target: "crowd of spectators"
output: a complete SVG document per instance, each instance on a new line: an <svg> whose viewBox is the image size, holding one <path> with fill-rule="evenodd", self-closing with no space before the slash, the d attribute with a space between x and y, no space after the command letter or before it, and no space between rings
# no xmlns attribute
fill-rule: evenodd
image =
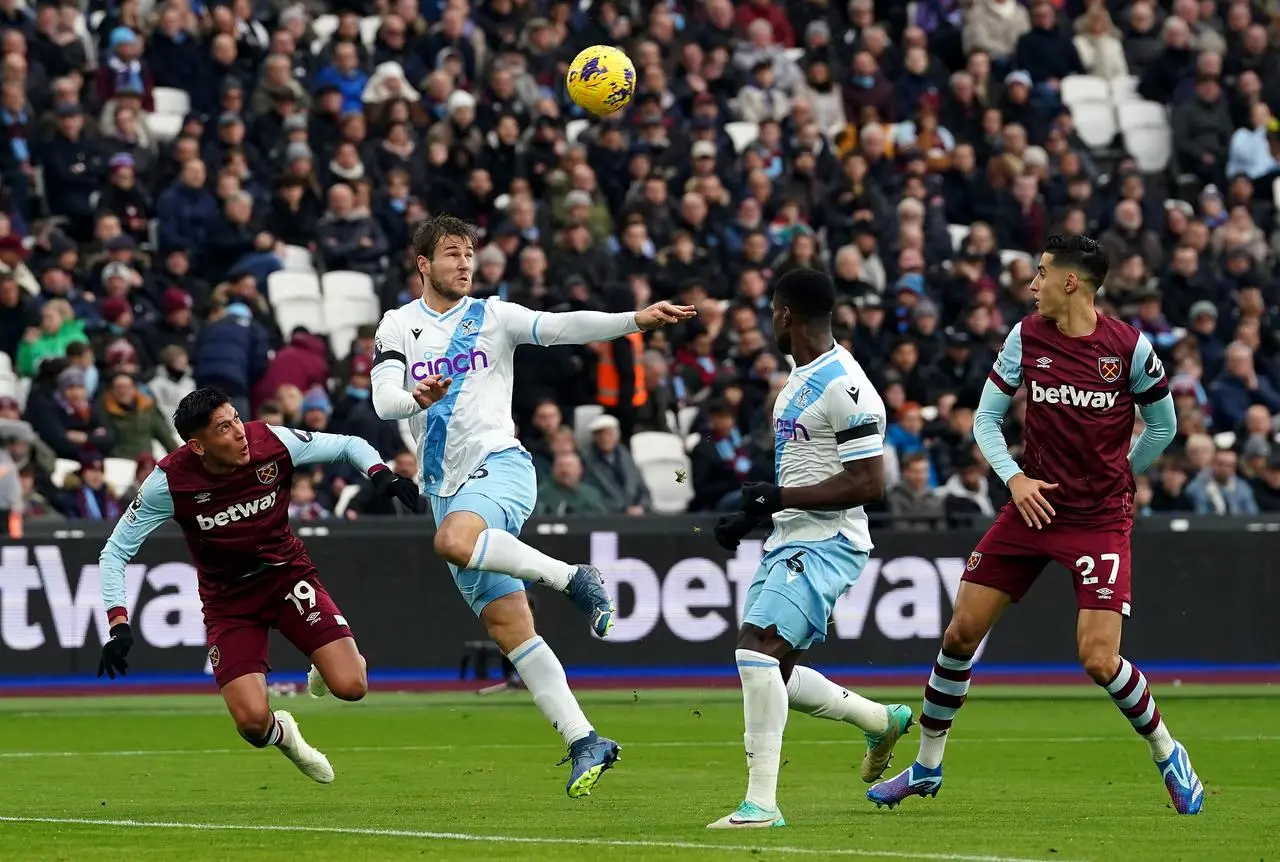
<svg viewBox="0 0 1280 862"><path fill-rule="evenodd" d="M1176 444L1138 487L1141 511L1241 514L1280 510L1280 348L1276 267L1280 246L1273 183L1280 175L1280 24L1267 2L1215 0L880 0L592 0L305 0L115 0L0 2L0 453L0 509L34 516L113 519L129 493L104 483L103 459L134 460L137 484L178 441L169 418L178 399L198 385L223 386L246 417L366 437L403 476L417 471L399 428L376 417L368 397L373 327L360 327L352 344L332 345L321 331L280 331L267 281L297 246L318 268L371 275L383 309L421 296L407 236L427 213L451 212L479 225L475 291L546 310L635 308L664 297L698 306L696 322L637 342L533 349L517 365L515 420L538 465L540 514L645 514L655 506L627 442L640 430L687 436L693 510L725 508L743 480L773 477L771 408L789 368L771 340L770 282L793 267L824 268L838 285L837 337L869 371L889 406L889 494L880 509L915 527L991 514L1005 496L972 440L972 415L986 373L1007 329L1028 311L1033 256L1051 231L1097 235L1112 260L1100 306L1145 331L1165 360L1180 417ZM1142 100L1169 106L1172 156L1166 168L1143 172L1122 138L1087 146L1063 96L1063 81L1082 74L1130 84ZM637 65L637 92L626 111L605 121L587 117L565 98L562 73L578 49L597 43L622 44ZM291 498L296 518L395 513L342 468L299 475ZM159 102L180 90L190 111L166 125ZM1017 398L1004 432L1016 450L1025 402ZM598 403L609 409L574 430L577 407Z"/></svg>

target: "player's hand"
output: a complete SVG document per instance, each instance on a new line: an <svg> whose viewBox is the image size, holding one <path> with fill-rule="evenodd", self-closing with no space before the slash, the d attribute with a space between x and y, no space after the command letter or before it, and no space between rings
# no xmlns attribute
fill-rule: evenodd
<svg viewBox="0 0 1280 862"><path fill-rule="evenodd" d="M1056 513L1042 492L1056 490L1059 486L1055 483L1049 483L1029 477L1024 473L1018 473L1007 483L1012 499L1028 526L1037 529L1041 529L1049 524L1051 519Z"/></svg>
<svg viewBox="0 0 1280 862"><path fill-rule="evenodd" d="M760 519L771 516L783 508L781 500L781 488L771 483L755 482L749 482L742 485L741 494L740 511L756 519Z"/></svg>
<svg viewBox="0 0 1280 862"><path fill-rule="evenodd" d="M642 331L650 331L668 325L691 319L696 316L696 311L693 306L681 306L665 301L660 301L636 313L635 318L637 324Z"/></svg>
<svg viewBox="0 0 1280 862"><path fill-rule="evenodd" d="M440 375L429 375L415 386L413 393L414 400L424 410L443 399L452 382L452 378L444 378Z"/></svg>
<svg viewBox="0 0 1280 862"><path fill-rule="evenodd" d="M733 514L724 516L719 519L713 531L716 543L728 551L736 551L742 539L753 530L758 520L744 512L738 512Z"/></svg>
<svg viewBox="0 0 1280 862"><path fill-rule="evenodd" d="M418 513L420 504L420 494L417 485L412 481L399 476L388 469L384 468L370 474L370 481L375 491L386 498L399 500L410 512Z"/></svg>
<svg viewBox="0 0 1280 862"><path fill-rule="evenodd" d="M109 640L103 646L97 675L99 679L105 674L112 680L116 679L117 672L122 676L127 675L128 663L126 658L133 644L133 639L130 626L127 622L121 622L111 627Z"/></svg>

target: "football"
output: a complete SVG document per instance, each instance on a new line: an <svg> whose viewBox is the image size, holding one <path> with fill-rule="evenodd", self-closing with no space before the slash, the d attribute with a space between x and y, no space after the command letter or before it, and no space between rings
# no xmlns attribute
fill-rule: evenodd
<svg viewBox="0 0 1280 862"><path fill-rule="evenodd" d="M594 114L602 116L613 114L625 107L633 96L636 85L636 76L633 64L624 52L611 46L596 45L583 50L575 58L567 71L566 84L569 95L577 105Z"/></svg>

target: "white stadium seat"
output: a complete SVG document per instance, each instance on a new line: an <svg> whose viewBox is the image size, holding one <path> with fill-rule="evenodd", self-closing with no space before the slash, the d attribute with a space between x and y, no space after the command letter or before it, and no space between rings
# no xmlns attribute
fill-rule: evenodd
<svg viewBox="0 0 1280 862"><path fill-rule="evenodd" d="M63 488L63 483L67 477L77 472L80 467L79 462L70 459L58 458L56 460L54 469L51 475L51 480L56 487Z"/></svg>
<svg viewBox="0 0 1280 862"><path fill-rule="evenodd" d="M645 483L649 490L654 511L660 514L678 514L686 511L693 496L692 484L688 476L690 465L689 458L682 453L681 459L656 461L637 466Z"/></svg>
<svg viewBox="0 0 1280 862"><path fill-rule="evenodd" d="M322 51L338 28L339 23L338 16L331 14L321 14L314 19L311 26L312 32L315 38L311 46L313 54L318 54Z"/></svg>
<svg viewBox="0 0 1280 862"><path fill-rule="evenodd" d="M278 271L268 275L267 286L267 298L273 304L299 299L311 299L318 302L320 298L320 281L314 273L304 273L284 271Z"/></svg>
<svg viewBox="0 0 1280 862"><path fill-rule="evenodd" d="M376 292L374 283L372 278L366 274L358 272L341 270L324 273L320 280L321 289L325 299L338 298L353 300L376 299Z"/></svg>
<svg viewBox="0 0 1280 862"><path fill-rule="evenodd" d="M133 484L136 474L136 463L130 459L109 457L104 460L104 468L105 480L112 493L118 497L122 496Z"/></svg>
<svg viewBox="0 0 1280 862"><path fill-rule="evenodd" d="M287 337L296 327L304 327L312 333L321 334L327 333L328 329L325 319L323 307L319 297L299 296L272 303L275 316L282 333Z"/></svg>
<svg viewBox="0 0 1280 862"><path fill-rule="evenodd" d="M1140 170L1146 173L1162 172L1167 166L1172 155L1172 135L1166 107L1162 104L1150 101L1135 101L1127 103L1118 112L1119 125L1124 137L1125 150L1134 157Z"/></svg>
<svg viewBox="0 0 1280 862"><path fill-rule="evenodd" d="M151 113L145 116L145 124L159 143L168 143L176 139L182 128L184 116L177 114Z"/></svg>
<svg viewBox="0 0 1280 862"><path fill-rule="evenodd" d="M340 361L344 359L349 355L352 343L358 330L357 327L333 324L333 318L326 315L330 323L329 341L335 360Z"/></svg>
<svg viewBox="0 0 1280 862"><path fill-rule="evenodd" d="M354 499L360 493L361 487L357 482L346 486L341 493L335 505L333 513L335 517L343 517L346 511Z"/></svg>
<svg viewBox="0 0 1280 862"><path fill-rule="evenodd" d="M751 145L758 140L759 130L758 123L747 121L734 121L726 124L725 131L733 142L736 153L741 153Z"/></svg>
<svg viewBox="0 0 1280 862"><path fill-rule="evenodd" d="M1141 97L1137 91L1139 80L1135 75L1126 75L1110 79L1109 83L1112 103L1118 107L1134 101L1140 101Z"/></svg>
<svg viewBox="0 0 1280 862"><path fill-rule="evenodd" d="M679 432L682 436L686 436L692 433L694 423L698 415L699 407L695 405L680 408L677 414L677 425Z"/></svg>
<svg viewBox="0 0 1280 862"><path fill-rule="evenodd" d="M685 446L681 435L662 432L638 432L632 435L630 443L631 453L637 465L655 462L685 460Z"/></svg>
<svg viewBox="0 0 1280 862"><path fill-rule="evenodd" d="M1078 104L1093 102L1109 102L1111 97L1111 89L1106 79L1091 75L1069 75L1061 79L1059 95L1064 104L1073 108Z"/></svg>
<svg viewBox="0 0 1280 862"><path fill-rule="evenodd" d="M171 114L184 117L191 112L191 102L190 95L185 91L180 89L167 87L155 87L152 94L153 96L154 112L160 114Z"/></svg>
<svg viewBox="0 0 1280 862"><path fill-rule="evenodd" d="M967 239L971 229L969 225L957 224L948 224L947 228L953 251L959 252L962 248L964 243Z"/></svg>
<svg viewBox="0 0 1280 862"><path fill-rule="evenodd" d="M591 434L588 427L596 418L604 413L604 408L597 404L585 404L576 406L574 410L573 423L576 444L581 449L585 450L591 443Z"/></svg>
<svg viewBox="0 0 1280 862"><path fill-rule="evenodd" d="M571 145L575 144L581 135L590 125L590 121L586 119L576 119L568 122L565 127L565 133L566 141Z"/></svg>
<svg viewBox="0 0 1280 862"><path fill-rule="evenodd" d="M361 18L360 27L361 39L366 49L371 52L374 50L377 34L382 24L382 19L378 16L374 15Z"/></svg>
<svg viewBox="0 0 1280 862"><path fill-rule="evenodd" d="M1117 133L1116 110L1110 101L1082 101L1071 107L1072 119L1082 141L1092 149L1104 148L1111 145Z"/></svg>
<svg viewBox="0 0 1280 862"><path fill-rule="evenodd" d="M316 272L313 257L309 249L301 246L291 245L286 245L281 256L284 270L289 272L314 274Z"/></svg>

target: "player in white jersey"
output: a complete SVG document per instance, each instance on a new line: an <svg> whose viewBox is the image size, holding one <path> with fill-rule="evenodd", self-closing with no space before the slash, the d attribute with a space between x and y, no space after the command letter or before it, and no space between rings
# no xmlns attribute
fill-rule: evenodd
<svg viewBox="0 0 1280 862"><path fill-rule="evenodd" d="M881 499L884 493L883 440L886 422L884 404L857 361L833 339L834 284L824 273L806 269L789 271L774 285L773 326L778 347L797 363L774 407L776 484L747 482L742 489L741 511L721 519L714 532L717 543L732 551L753 528L771 521L772 531L764 546L765 555L748 591L736 657L743 693L749 781L745 799L734 812L710 824L708 828L754 828L786 825L775 798L787 707L813 716L852 724L863 730L866 747L861 772L864 782L874 782L887 768L895 742L912 726L912 711L904 705L879 705L840 686L797 661L812 644L823 641L834 602L860 576L873 546L863 505Z"/></svg>
<svg viewBox="0 0 1280 862"><path fill-rule="evenodd" d="M530 454L518 443L512 418L513 353L520 344L551 345L604 341L692 318L694 309L662 302L635 313L572 312L548 314L494 298L483 301L470 298L476 232L471 225L447 215L424 221L414 233L413 246L423 286L423 298L386 313L376 333L372 401L381 419L410 421L417 441L423 491L429 496L436 522L435 551L447 561L461 593L516 669L542 713L564 737L572 769L566 792L572 797L586 796L618 756L618 744L597 734L573 696L558 658L536 633L523 582L541 583L566 593L587 616L596 636L606 636L615 610L596 568L557 561L520 541L518 535L535 506L537 481Z"/></svg>

